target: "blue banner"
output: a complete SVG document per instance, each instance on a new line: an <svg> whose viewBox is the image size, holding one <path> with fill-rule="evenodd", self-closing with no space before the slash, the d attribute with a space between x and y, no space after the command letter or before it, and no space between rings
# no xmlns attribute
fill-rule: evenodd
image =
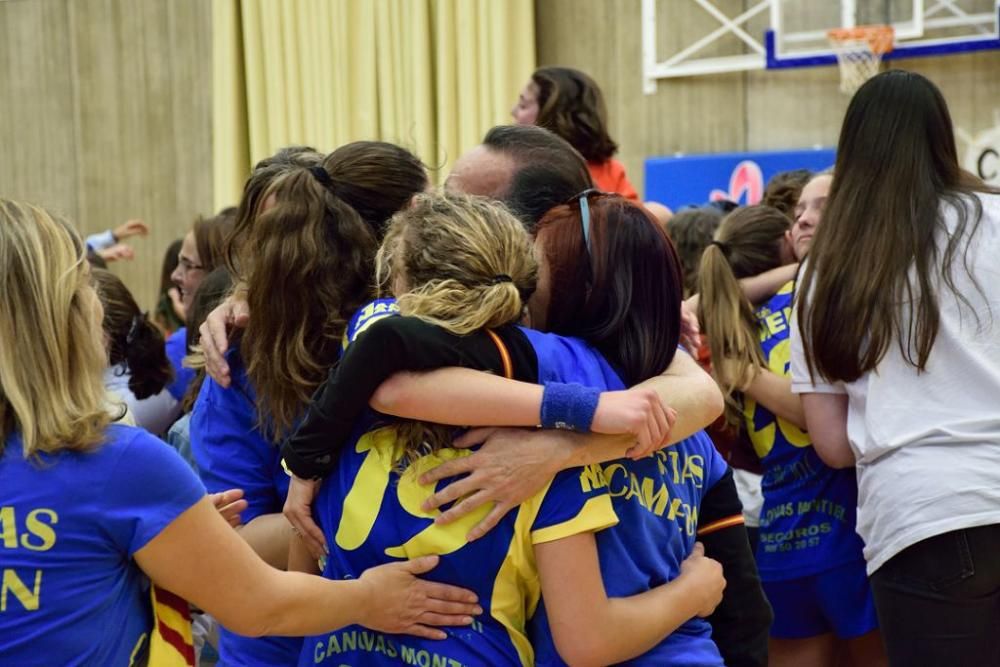
<svg viewBox="0 0 1000 667"><path fill-rule="evenodd" d="M835 149L821 148L798 150L765 152L729 153L648 158L645 163L645 200L663 203L675 211L691 204L700 205L712 200L727 199L746 205L759 203L768 180L780 172L798 169L821 171L833 166L835 159Z"/></svg>

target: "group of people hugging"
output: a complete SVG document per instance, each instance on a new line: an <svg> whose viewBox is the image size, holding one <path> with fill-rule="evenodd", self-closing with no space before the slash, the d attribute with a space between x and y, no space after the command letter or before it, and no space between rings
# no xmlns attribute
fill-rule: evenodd
<svg viewBox="0 0 1000 667"><path fill-rule="evenodd" d="M563 67L536 70L512 111L516 124L495 127L455 164L439 189L414 153L394 143L358 140L325 154L306 146L285 147L253 167L238 205L198 221L170 252L161 307L149 318L121 280L99 265L71 223L39 206L0 198L0 426L0 582L0 663L16 665L442 665L839 666L1000 664L1000 647L991 636L1000 618L1000 341L994 320L1000 303L1000 194L959 167L947 105L933 82L898 69L873 77L847 108L833 168L777 176L758 205L711 204L675 211L639 199L614 154L601 92L587 75Z"/></svg>

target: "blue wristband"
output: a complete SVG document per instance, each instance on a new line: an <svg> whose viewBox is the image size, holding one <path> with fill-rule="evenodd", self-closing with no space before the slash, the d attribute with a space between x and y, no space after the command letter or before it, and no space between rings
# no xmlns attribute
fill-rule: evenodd
<svg viewBox="0 0 1000 667"><path fill-rule="evenodd" d="M575 383L563 383L551 382L545 384L541 408L541 424L543 428L555 428L586 432L590 430L597 407L600 395L600 390Z"/></svg>

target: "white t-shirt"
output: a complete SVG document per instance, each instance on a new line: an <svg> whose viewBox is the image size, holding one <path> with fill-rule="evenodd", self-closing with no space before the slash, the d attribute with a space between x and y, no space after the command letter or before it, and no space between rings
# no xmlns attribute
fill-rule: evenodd
<svg viewBox="0 0 1000 667"><path fill-rule="evenodd" d="M1000 195L982 195L983 217L967 251L967 263L979 286L973 283L964 267L960 249L952 268L955 287L972 305L975 316L939 278L935 280L941 317L938 333L923 374L905 362L895 340L877 367L852 383L826 383L819 377L814 385L805 360L797 317L794 313L791 333L793 393L846 393L849 399L847 434L856 459L859 490L857 531L865 543L865 554L870 574L903 549L925 539L954 530L1000 523ZM948 230L953 232L957 217L954 209L944 208Z"/></svg>
<svg viewBox="0 0 1000 667"><path fill-rule="evenodd" d="M180 416L182 405L165 389L153 396L138 400L129 388L130 372L121 373L121 368L117 366L106 368L104 378L105 387L118 396L125 402L136 426L140 427L157 436L164 436L171 425Z"/></svg>

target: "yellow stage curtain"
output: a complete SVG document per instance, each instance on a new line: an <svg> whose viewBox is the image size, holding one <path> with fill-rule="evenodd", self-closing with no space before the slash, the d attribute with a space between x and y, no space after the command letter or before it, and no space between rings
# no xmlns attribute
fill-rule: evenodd
<svg viewBox="0 0 1000 667"><path fill-rule="evenodd" d="M325 152L351 141L369 139L391 141L415 151L432 169L432 179L442 182L455 158L479 142L488 127L510 121L509 110L535 65L534 0L213 0L213 124L214 198L217 208L236 203L251 165L283 146L304 143Z"/></svg>

